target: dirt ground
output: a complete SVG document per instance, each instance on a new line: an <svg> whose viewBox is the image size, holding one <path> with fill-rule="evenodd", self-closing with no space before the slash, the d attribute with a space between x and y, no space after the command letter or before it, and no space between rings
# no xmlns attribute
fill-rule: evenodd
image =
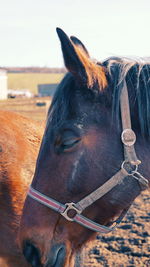
<svg viewBox="0 0 150 267"><path fill-rule="evenodd" d="M135 201L124 220L120 225L118 229L113 232L106 235L98 235L95 241L88 245L83 253L84 257L84 267L95 267L99 266L110 267L150 267L150 192L147 190L142 193Z"/></svg>
<svg viewBox="0 0 150 267"><path fill-rule="evenodd" d="M84 260L83 267L95 267L99 266L110 267L150 267L150 191L146 190L136 200L130 209L126 217L120 225L118 229L113 232L106 235L98 235L95 241L91 242L84 250L83 255ZM0 109L11 110L27 116L37 120L44 124L45 124L46 113L48 108L49 98L45 98L43 99L21 99L12 99L5 101L0 101ZM46 106L38 106L36 101L46 101ZM4 266L0 264L0 267L4 267Z"/></svg>

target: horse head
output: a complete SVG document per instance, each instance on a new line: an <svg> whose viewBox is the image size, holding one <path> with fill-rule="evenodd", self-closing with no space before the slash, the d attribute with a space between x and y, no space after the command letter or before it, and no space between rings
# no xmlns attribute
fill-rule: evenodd
<svg viewBox="0 0 150 267"><path fill-rule="evenodd" d="M61 44L65 65L68 71L58 87L49 110L47 119L47 123L37 161L36 168L32 184L32 196L29 194L25 202L20 231L20 242L25 256L32 266L74 266L74 255L82 246L87 241L96 235L93 231L76 222L67 220L59 211L63 208L65 203L77 203L97 189L108 182L110 178L116 174L124 161L124 148L120 137L122 129L119 103L121 90L123 86L123 81L126 80L129 97L129 103L131 107L131 116L132 126L137 135L136 150L138 155L142 160L143 164L141 168L142 174L147 178L149 169L146 165L148 158L149 151L147 147L147 139L142 137L140 127L142 123L136 112L137 110L140 115L139 106L140 97L136 99L136 93L133 89L136 77L137 69L137 64L125 64L123 60L116 58L99 63L94 62L90 57L87 50L81 41L74 37L69 38L62 30L57 29L57 31ZM127 210L133 201L139 194L141 190L139 183L133 176L125 174L126 177L114 186L100 198L93 202L82 211L82 215L87 218L104 226L110 225L113 221ZM44 206L42 202L35 200L46 196ZM78 213L78 218L84 218L73 208L69 211ZM51 209L45 203L52 200ZM36 198L36 192L39 192L40 196ZM58 211L54 209L58 204Z"/></svg>

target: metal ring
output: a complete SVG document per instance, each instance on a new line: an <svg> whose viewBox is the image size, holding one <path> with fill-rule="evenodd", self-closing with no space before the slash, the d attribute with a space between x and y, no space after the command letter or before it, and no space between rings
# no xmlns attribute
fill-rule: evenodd
<svg viewBox="0 0 150 267"><path fill-rule="evenodd" d="M121 169L125 170L128 174L129 176L133 176L135 172L136 173L138 169L138 164L134 165L133 165L128 161L125 160L125 162L124 160L121 166ZM127 168L124 167L126 163L130 165L131 166L135 166L135 170L131 170L131 173L129 173L129 171L125 169Z"/></svg>
<svg viewBox="0 0 150 267"><path fill-rule="evenodd" d="M72 203L67 203L65 204L66 208L62 213L61 211L61 215L65 217L68 221L74 221L74 219L76 215L81 213L83 211L81 211L75 207L75 203L71 202ZM73 216L69 216L68 212L70 211L71 210L75 211L75 214Z"/></svg>

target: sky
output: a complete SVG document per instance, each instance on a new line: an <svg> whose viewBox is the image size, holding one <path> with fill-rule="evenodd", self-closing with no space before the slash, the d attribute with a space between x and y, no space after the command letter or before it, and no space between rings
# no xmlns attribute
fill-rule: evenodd
<svg viewBox="0 0 150 267"><path fill-rule="evenodd" d="M69 36L73 35L79 38L86 46L92 58L102 60L111 56L134 56L141 57L146 56L150 57L150 0L144 0L70 0L0 0L0 66L32 66L63 67L63 60L59 40L56 33L56 27L62 28Z"/></svg>

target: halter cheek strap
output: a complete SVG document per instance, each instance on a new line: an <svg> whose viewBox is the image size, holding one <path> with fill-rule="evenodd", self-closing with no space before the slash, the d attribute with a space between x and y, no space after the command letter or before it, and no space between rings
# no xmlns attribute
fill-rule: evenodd
<svg viewBox="0 0 150 267"><path fill-rule="evenodd" d="M88 207L107 193L117 185L121 183L126 177L130 177L136 179L139 183L142 190L148 187L148 180L141 175L138 171L138 166L141 162L137 157L135 152L134 145L136 138L135 134L131 128L130 111L129 106L128 93L126 83L124 80L124 85L121 94L120 101L122 124L123 131L121 137L124 148L124 156L125 160L123 162L119 171L106 182L101 186L90 194L75 204L74 202L63 204L45 195L34 189L33 189L31 185L28 194L31 198L52 209L59 213L63 216L69 221L74 221L87 228L94 231L103 233L107 233L115 229L116 227L121 221L125 215L128 209L124 209L120 216L116 221L112 222L113 226L109 227L99 224L81 215L84 209Z"/></svg>

